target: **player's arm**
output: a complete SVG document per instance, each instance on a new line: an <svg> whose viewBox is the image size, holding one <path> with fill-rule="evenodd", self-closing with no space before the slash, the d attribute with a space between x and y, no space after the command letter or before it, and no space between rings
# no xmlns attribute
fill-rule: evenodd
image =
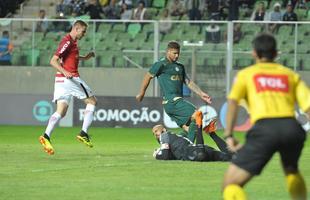
<svg viewBox="0 0 310 200"><path fill-rule="evenodd" d="M310 122L310 107L307 109L304 112L308 120ZM310 101L310 98L309 98L309 101ZM310 96L309 96L310 97Z"/></svg>
<svg viewBox="0 0 310 200"><path fill-rule="evenodd" d="M53 67L59 72L63 74L66 78L72 78L73 76L73 74L69 72L62 67L60 63L60 59L59 56L55 55L51 58L50 63L52 66Z"/></svg>
<svg viewBox="0 0 310 200"><path fill-rule="evenodd" d="M227 144L228 148L230 151L235 152L239 149L242 147L234 137L233 134L233 129L236 122L238 109L238 103L237 101L232 99L228 99L228 107L226 119L226 128L224 132L224 137Z"/></svg>
<svg viewBox="0 0 310 200"><path fill-rule="evenodd" d="M146 91L150 82L153 77L153 75L148 72L147 72L144 77L142 82L140 91L138 95L136 95L136 98L138 102L141 102L143 99Z"/></svg>
<svg viewBox="0 0 310 200"><path fill-rule="evenodd" d="M71 41L66 39L67 38L63 38L58 47L54 55L53 56L50 61L51 66L55 68L56 70L62 74L67 78L72 78L73 76L74 75L70 72L69 72L63 68L60 62L60 58L61 58L71 49L72 43Z"/></svg>
<svg viewBox="0 0 310 200"><path fill-rule="evenodd" d="M310 120L310 108L305 112L306 114L309 122Z"/></svg>
<svg viewBox="0 0 310 200"><path fill-rule="evenodd" d="M227 100L228 106L226 118L226 127L224 133L224 137L227 144L229 150L233 152L237 152L236 151L241 148L241 146L238 141L234 138L233 133L233 129L236 122L238 110L238 104L240 100L245 98L246 96L246 88L245 81L241 78L245 77L239 74L241 73L238 73L235 79L230 93Z"/></svg>
<svg viewBox="0 0 310 200"><path fill-rule="evenodd" d="M95 53L93 52L89 52L87 55L83 56L80 55L79 58L79 60L87 60L93 57L95 57Z"/></svg>
<svg viewBox="0 0 310 200"><path fill-rule="evenodd" d="M161 147L157 149L156 148L153 154L153 157L158 160L172 160L173 158L171 151L169 147L169 144L165 143L160 145L162 146Z"/></svg>
<svg viewBox="0 0 310 200"><path fill-rule="evenodd" d="M185 76L185 83L188 87L188 88L199 96L200 96L201 99L206 102L210 104L212 103L211 97L206 93L201 90L199 86L194 83L194 82L190 80L188 76Z"/></svg>
<svg viewBox="0 0 310 200"><path fill-rule="evenodd" d="M226 118L226 128L224 133L224 137L228 137L233 136L233 128L235 124L237 116L238 108L238 103L237 101L232 99L228 99L228 108Z"/></svg>
<svg viewBox="0 0 310 200"><path fill-rule="evenodd" d="M232 99L228 99L228 107L226 119L226 128L224 132L224 137L228 147L229 151L234 152L235 152L241 148L242 146L235 138L233 135L233 129L236 122L238 109L238 103L236 100Z"/></svg>
<svg viewBox="0 0 310 200"><path fill-rule="evenodd" d="M297 81L296 90L296 96L298 104L301 109L307 116L308 120L310 120L310 89L307 85L303 80L301 80L299 76L296 76Z"/></svg>

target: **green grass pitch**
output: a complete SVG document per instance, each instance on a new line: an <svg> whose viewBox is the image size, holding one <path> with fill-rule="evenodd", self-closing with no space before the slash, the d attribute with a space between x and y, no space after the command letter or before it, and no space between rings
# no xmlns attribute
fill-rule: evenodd
<svg viewBox="0 0 310 200"><path fill-rule="evenodd" d="M55 150L55 155L50 156L45 153L38 141L39 135L44 131L45 127L21 126L0 126L0 199L9 200L13 199L34 200L50 199L61 200L73 199L114 200L157 200L161 199L174 200L198 200L202 199L213 200L221 199L220 189L224 173L229 163L215 162L207 162L203 163L178 161L157 161L152 158L152 151L158 146L149 129L103 128L91 128L90 132L95 146L91 149L78 142L75 137L80 128L57 128L52 136L52 140ZM285 181L277 154L267 166L261 176L255 178L247 185L245 189L250 199L258 200L288 200ZM308 185L308 196L310 196L310 141L307 140L300 162L300 168ZM206 143L214 145L205 134ZM243 138L242 133L237 136Z"/></svg>

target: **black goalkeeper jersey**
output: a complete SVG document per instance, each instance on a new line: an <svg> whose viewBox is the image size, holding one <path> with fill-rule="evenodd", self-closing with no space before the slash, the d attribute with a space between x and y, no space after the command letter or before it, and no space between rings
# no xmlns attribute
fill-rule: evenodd
<svg viewBox="0 0 310 200"><path fill-rule="evenodd" d="M155 153L155 158L159 160L177 160L200 161L230 161L232 154L227 151L226 147L223 147L223 152L217 150L207 145L196 145L191 142L188 138L172 133L168 131L169 132L162 133L159 139L160 145L160 149ZM226 142L222 141L224 146L226 146Z"/></svg>
<svg viewBox="0 0 310 200"><path fill-rule="evenodd" d="M161 134L161 136L159 140L161 145L161 149L159 153L157 154L156 159L170 160L174 159L181 160L196 160L195 155L197 154L195 150L200 148L196 146L187 138L170 132L166 132ZM168 144L168 146L165 145Z"/></svg>

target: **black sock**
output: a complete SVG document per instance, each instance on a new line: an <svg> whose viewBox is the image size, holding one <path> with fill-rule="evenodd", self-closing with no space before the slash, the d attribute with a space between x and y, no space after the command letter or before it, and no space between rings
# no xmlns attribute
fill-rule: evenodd
<svg viewBox="0 0 310 200"><path fill-rule="evenodd" d="M219 149L223 152L228 153L232 153L228 151L227 145L225 141L221 138L214 132L212 132L209 134L212 139L216 144Z"/></svg>
<svg viewBox="0 0 310 200"><path fill-rule="evenodd" d="M88 134L82 130L81 129L80 136L84 137L88 137Z"/></svg>
<svg viewBox="0 0 310 200"><path fill-rule="evenodd" d="M44 133L43 137L48 140L50 141L50 137L45 133Z"/></svg>
<svg viewBox="0 0 310 200"><path fill-rule="evenodd" d="M196 145L203 145L204 143L204 141L202 133L202 129L201 125L200 127L196 125L197 129L196 136Z"/></svg>

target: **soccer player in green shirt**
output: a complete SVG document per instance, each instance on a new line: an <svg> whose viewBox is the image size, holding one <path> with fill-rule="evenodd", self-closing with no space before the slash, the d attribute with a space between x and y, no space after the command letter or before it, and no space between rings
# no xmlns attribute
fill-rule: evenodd
<svg viewBox="0 0 310 200"><path fill-rule="evenodd" d="M136 97L137 101L141 102L145 94L147 88L151 80L155 77L157 77L163 94L163 99L162 103L165 111L177 124L180 127L188 133L187 137L193 142L195 139L195 132L197 128L195 121L197 110L195 106L189 102L183 99L183 82L187 85L189 89L201 97L202 100L208 103L211 103L211 98L208 94L204 92L192 81L188 77L185 72L184 64L177 62L180 54L180 45L175 41L170 41L167 46L166 52L166 56L153 64L149 71L145 75L141 86L140 93Z"/></svg>

